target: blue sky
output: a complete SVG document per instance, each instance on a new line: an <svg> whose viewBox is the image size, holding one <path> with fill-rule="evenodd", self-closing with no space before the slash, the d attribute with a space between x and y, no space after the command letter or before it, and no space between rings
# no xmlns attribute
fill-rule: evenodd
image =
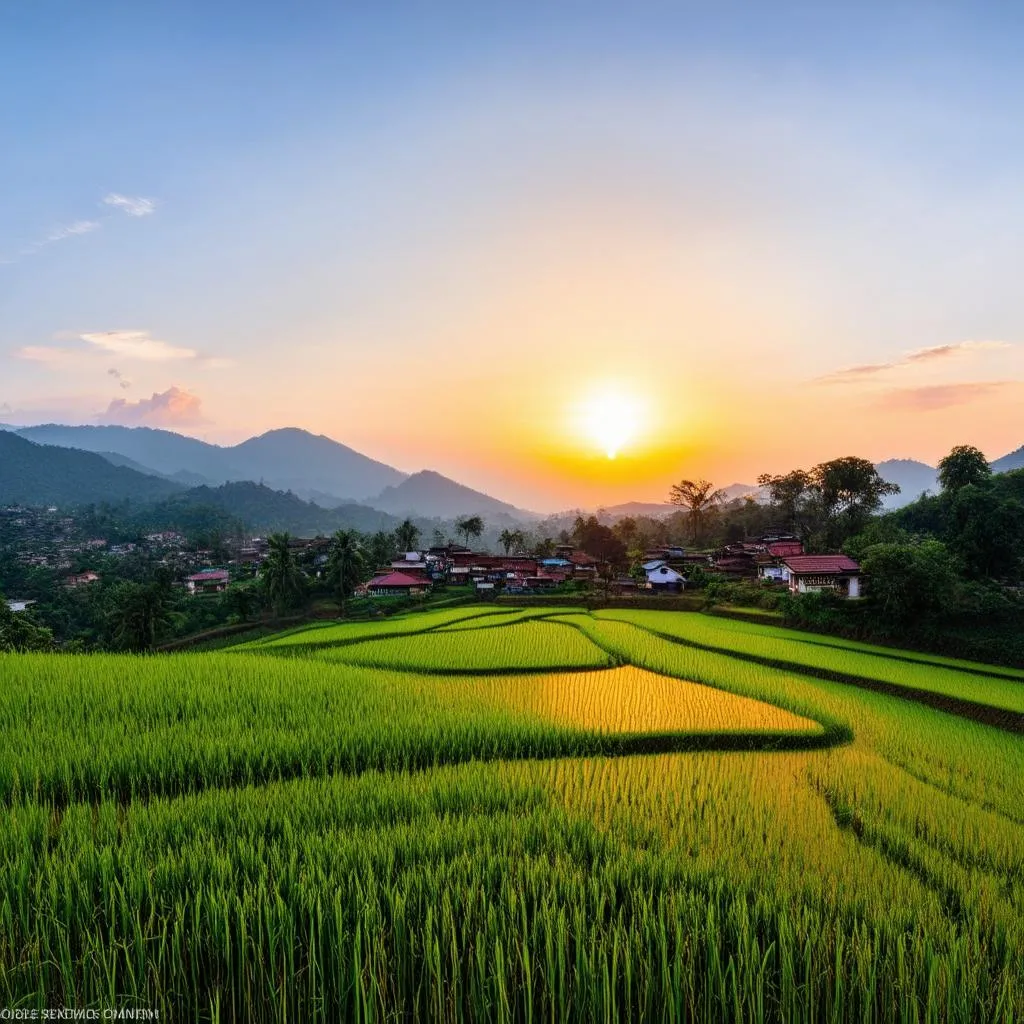
<svg viewBox="0 0 1024 1024"><path fill-rule="evenodd" d="M723 483L844 453L935 458L953 444L973 440L995 457L1023 443L1020 272L1024 250L1022 10L1011 5L787 4L479 4L43 3L0 8L0 169L0 415L9 421L149 422L224 441L290 423L323 432L408 470L427 465L541 508L598 496L658 497L673 476L702 472ZM615 385L644 404L646 435L610 469L570 428L573 405Z"/></svg>

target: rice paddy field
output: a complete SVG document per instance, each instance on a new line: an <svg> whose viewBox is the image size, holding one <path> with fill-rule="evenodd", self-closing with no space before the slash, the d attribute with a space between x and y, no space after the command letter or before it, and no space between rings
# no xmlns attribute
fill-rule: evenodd
<svg viewBox="0 0 1024 1024"><path fill-rule="evenodd" d="M691 613L469 607L364 622L315 626L216 652L166 655L0 655L0 1009L145 1007L169 1021L1012 1021L1024 1018L1024 673Z"/></svg>

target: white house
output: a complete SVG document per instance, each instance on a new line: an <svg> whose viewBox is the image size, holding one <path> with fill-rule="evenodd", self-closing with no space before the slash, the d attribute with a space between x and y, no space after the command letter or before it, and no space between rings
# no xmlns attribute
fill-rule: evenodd
<svg viewBox="0 0 1024 1024"><path fill-rule="evenodd" d="M9 599L5 602L8 609L13 613L23 612L27 610L30 606L35 604L36 600L13 600Z"/></svg>
<svg viewBox="0 0 1024 1024"><path fill-rule="evenodd" d="M801 555L784 558L781 564L789 571L789 590L794 593L830 591L843 598L856 599L860 598L860 567L858 563L844 555Z"/></svg>
<svg viewBox="0 0 1024 1024"><path fill-rule="evenodd" d="M766 581L788 583L790 579L790 572L784 563L769 562L758 565L758 578Z"/></svg>
<svg viewBox="0 0 1024 1024"><path fill-rule="evenodd" d="M686 580L684 576L676 570L663 564L646 572L648 589L681 591L685 588Z"/></svg>

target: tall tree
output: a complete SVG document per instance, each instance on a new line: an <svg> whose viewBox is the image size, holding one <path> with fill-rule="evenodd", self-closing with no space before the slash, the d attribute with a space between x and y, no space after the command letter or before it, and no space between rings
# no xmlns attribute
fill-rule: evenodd
<svg viewBox="0 0 1024 1024"><path fill-rule="evenodd" d="M109 619L113 644L117 649L131 651L151 650L168 625L167 596L165 588L158 582L146 584L124 582L113 588L110 596Z"/></svg>
<svg viewBox="0 0 1024 1024"><path fill-rule="evenodd" d="M393 533L381 530L374 533L364 547L364 554L370 570L389 565L396 555L397 551L397 542Z"/></svg>
<svg viewBox="0 0 1024 1024"><path fill-rule="evenodd" d="M632 548L633 544L638 532L638 525L636 519L630 516L623 516L612 528L618 538L626 545L627 549Z"/></svg>
<svg viewBox="0 0 1024 1024"><path fill-rule="evenodd" d="M306 583L305 578L296 564L289 546L290 535L286 532L272 534L268 539L268 555L261 568L260 574L269 602L278 616L289 610L299 607L304 603L306 594Z"/></svg>
<svg viewBox="0 0 1024 1024"><path fill-rule="evenodd" d="M967 485L982 486L990 480L992 471L984 454L976 447L969 445L960 445L953 448L938 464L939 481L943 491L953 495Z"/></svg>
<svg viewBox="0 0 1024 1024"><path fill-rule="evenodd" d="M327 570L327 580L343 611L347 601L363 578L365 569L365 559L360 536L355 530L339 530L333 536L328 557Z"/></svg>
<svg viewBox="0 0 1024 1024"><path fill-rule="evenodd" d="M499 535L499 542L501 545L506 556L508 555L515 540L514 533L507 528L504 528Z"/></svg>
<svg viewBox="0 0 1024 1024"><path fill-rule="evenodd" d="M693 542L696 546L700 532L709 510L720 504L725 495L723 491L715 488L711 482L702 479L697 481L685 479L672 486L669 499L671 503L687 510L692 532Z"/></svg>
<svg viewBox="0 0 1024 1024"><path fill-rule="evenodd" d="M614 566L624 566L627 562L627 553L625 545L610 527L600 523L596 516L583 517L579 516L574 524L573 541L576 547L595 558Z"/></svg>
<svg viewBox="0 0 1024 1024"><path fill-rule="evenodd" d="M484 528L484 522L481 516L477 515L459 517L455 522L456 531L464 536L466 545L469 546L469 537L476 539L480 537Z"/></svg>
<svg viewBox="0 0 1024 1024"><path fill-rule="evenodd" d="M763 474L758 477L758 485L767 490L771 504L778 512L787 528L802 535L808 533L809 518L808 513L815 494L811 475L803 470L798 469L782 475Z"/></svg>
<svg viewBox="0 0 1024 1024"><path fill-rule="evenodd" d="M420 530L410 519L406 518L395 530L395 538L401 552L405 553L415 550L420 536Z"/></svg>
<svg viewBox="0 0 1024 1024"><path fill-rule="evenodd" d="M816 465L809 473L825 523L825 543L832 548L839 548L845 539L861 532L869 520L881 507L884 496L900 493L900 486L883 480L869 460L853 456L846 456Z"/></svg>

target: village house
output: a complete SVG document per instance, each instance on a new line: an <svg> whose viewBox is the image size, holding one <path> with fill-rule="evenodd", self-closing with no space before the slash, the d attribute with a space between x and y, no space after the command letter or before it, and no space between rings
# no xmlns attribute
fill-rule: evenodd
<svg viewBox="0 0 1024 1024"><path fill-rule="evenodd" d="M101 578L96 572L88 571L83 573L70 575L64 579L63 584L66 588L74 589L78 587L92 584L100 581Z"/></svg>
<svg viewBox="0 0 1024 1024"><path fill-rule="evenodd" d="M370 580L359 589L372 596L417 596L429 592L431 585L429 581L423 578L417 578L402 572L395 571L376 576Z"/></svg>
<svg viewBox="0 0 1024 1024"><path fill-rule="evenodd" d="M646 588L659 592L681 592L685 587L687 579L677 570L665 564L661 564L656 567L646 571Z"/></svg>
<svg viewBox="0 0 1024 1024"><path fill-rule="evenodd" d="M186 588L191 595L201 595L222 592L226 590L231 577L226 570L214 569L206 569L187 577L185 581Z"/></svg>
<svg viewBox="0 0 1024 1024"><path fill-rule="evenodd" d="M843 598L856 599L861 596L860 579L861 570L858 563L844 555L799 555L783 559L781 564L788 573L789 590L794 593L832 592Z"/></svg>
<svg viewBox="0 0 1024 1024"><path fill-rule="evenodd" d="M13 613L18 613L26 611L29 607L37 603L35 600L8 599L5 603L9 611Z"/></svg>

